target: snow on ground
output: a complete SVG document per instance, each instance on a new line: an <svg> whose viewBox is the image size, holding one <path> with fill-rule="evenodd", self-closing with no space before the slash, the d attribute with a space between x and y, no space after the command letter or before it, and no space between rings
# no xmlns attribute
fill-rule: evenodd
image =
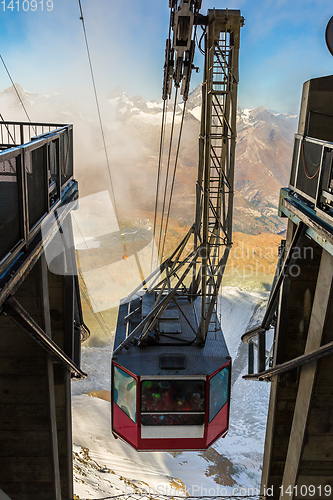
<svg viewBox="0 0 333 500"><path fill-rule="evenodd" d="M138 453L128 445L119 439L113 439L110 428L111 416L109 403L105 401L85 395L73 397L73 423L75 491L81 498L97 498L104 494L112 495L122 492L131 492L136 489L147 491L158 491L162 493L172 493L185 494L185 486L191 486L196 478L200 477L200 483L209 488L216 486L213 478L208 478L204 476L205 464L204 460L195 453L174 455L164 452L147 453L147 452ZM104 468L108 472L101 472Z"/></svg>
<svg viewBox="0 0 333 500"><path fill-rule="evenodd" d="M228 347L231 357L235 359L239 346L242 345L241 341L241 337L245 331L261 322L261 317L269 295L265 292L248 292L236 287L223 287L222 293L219 297L218 304L218 313L221 325Z"/></svg>
<svg viewBox="0 0 333 500"><path fill-rule="evenodd" d="M234 494L240 487L259 489L269 390L269 384L262 382L249 382L242 379L247 367L247 346L240 341L242 334L261 321L268 296L267 293L247 292L238 288L225 287L218 305L222 326L233 361L232 394L229 434L223 439L219 439L207 452L168 453L164 452L137 452L119 439L114 439L111 433L110 403L87 395L91 391L110 389L111 353L113 348L82 348L82 369L88 373L87 379L72 383L73 399L73 428L75 492L82 499L89 498L94 499L138 490L170 494L209 495ZM249 490L242 490L243 495Z"/></svg>
<svg viewBox="0 0 333 500"><path fill-rule="evenodd" d="M81 365L84 372L89 376L81 381L74 381L72 384L72 395L75 396L89 393L91 391L110 390L111 384L111 357L113 344L109 346L101 348L95 347L82 347L82 363Z"/></svg>
<svg viewBox="0 0 333 500"><path fill-rule="evenodd" d="M264 382L246 381L241 378L247 371L247 346L239 340L243 333L261 323L268 298L268 292L247 292L238 288L224 287L222 296L219 302L219 312L221 316L221 323L230 354L233 359L231 399L230 424L228 435L213 445L215 449L226 456L232 463L237 464L238 470L237 482L245 487L259 487L261 475L261 471L266 424L270 384Z"/></svg>

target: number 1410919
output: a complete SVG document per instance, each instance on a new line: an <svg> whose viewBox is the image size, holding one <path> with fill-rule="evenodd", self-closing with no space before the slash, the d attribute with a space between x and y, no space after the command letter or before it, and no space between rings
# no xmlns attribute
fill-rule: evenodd
<svg viewBox="0 0 333 500"><path fill-rule="evenodd" d="M26 11L24 12L30 11L34 12L35 11L45 11L43 10L52 11L53 9L53 0L2 0L1 3L3 11Z"/></svg>

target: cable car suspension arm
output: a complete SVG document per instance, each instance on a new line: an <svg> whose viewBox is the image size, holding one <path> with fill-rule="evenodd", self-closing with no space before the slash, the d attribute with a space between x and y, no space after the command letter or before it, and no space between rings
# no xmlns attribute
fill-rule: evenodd
<svg viewBox="0 0 333 500"><path fill-rule="evenodd" d="M157 272L145 281L148 293L158 292L153 309L118 347L117 351L134 340L143 343L171 301L177 300L180 290L185 288L185 296L190 301L201 295L201 313L197 320L196 344L204 345L214 313L219 289L232 242L232 220L236 127L239 42L240 28L244 22L239 10L208 10L205 35L205 68L202 89L202 115L199 142L199 155L195 223L176 250L158 269L161 275ZM185 71L185 62L190 56L191 44L193 27L201 2L192 0L170 0L171 14L170 22L173 32L173 44L170 37L167 42L163 92L164 100L171 96L171 86L173 81L177 90L182 79L183 84L180 92L186 102L187 94L182 93L190 74ZM184 280L192 269L192 281L190 287L186 289ZM185 256L192 233L193 235L193 250Z"/></svg>
<svg viewBox="0 0 333 500"><path fill-rule="evenodd" d="M171 97L172 89L172 81L176 88L181 87L180 92L185 102L188 99L189 89L192 70L194 69L193 62L195 46L196 27L202 0L169 0L170 12L170 26L173 32L173 38L171 41L171 33L169 27L169 37L166 42L163 89L162 96L164 100ZM195 26L193 38L192 39L193 26Z"/></svg>
<svg viewBox="0 0 333 500"><path fill-rule="evenodd" d="M169 304L172 299L176 294L194 263L197 252L192 251L188 256L186 260L189 264L187 268L183 274L178 281L175 287L157 304L155 304L153 308L149 314L139 323L125 340L121 343L118 346L114 351L114 355L120 350L130 343L134 340L137 340L139 345L144 341L147 336L158 320L160 315L165 311ZM138 338L136 336L143 328L147 323L148 325L143 334Z"/></svg>
<svg viewBox="0 0 333 500"><path fill-rule="evenodd" d="M201 316L197 333L197 343L204 344L217 300L217 296L232 242L232 221L236 125L239 44L240 28L244 21L238 10L208 11L205 39L205 69L202 90L202 110L201 129L199 141L199 158L195 223L194 228L194 250L198 250L196 254L196 260L193 264L192 283L188 291L189 301L201 295ZM168 43L169 50L167 50L169 78L165 77L164 82L174 82L176 87L180 84L180 70L181 64L180 54L184 54L180 40L181 27L186 24L180 13L183 8L183 14L193 7L193 2L182 2L171 2L171 22L174 33L174 43ZM160 301L170 279L170 269L169 276L160 282L161 286L155 305ZM171 58L176 58L171 79ZM183 265L180 254L175 270ZM170 95L169 90L164 87L164 98ZM192 15L188 21L193 28ZM176 7L179 14L176 18Z"/></svg>

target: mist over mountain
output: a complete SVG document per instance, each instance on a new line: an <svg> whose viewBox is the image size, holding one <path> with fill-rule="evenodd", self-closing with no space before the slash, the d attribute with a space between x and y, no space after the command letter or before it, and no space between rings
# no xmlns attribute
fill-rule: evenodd
<svg viewBox="0 0 333 500"><path fill-rule="evenodd" d="M278 113L260 107L256 109L238 109L237 120L238 137L236 151L234 230L255 234L267 231L278 232L284 229L284 222L276 215L280 187L288 184L294 134L297 126L297 116ZM161 128L163 102L146 101L140 96L128 96L119 85L99 102L101 111L109 165L118 209L121 214L141 211L154 212L156 181ZM55 94L47 96L26 91L16 83L17 90L32 121L40 122L73 123L74 127L75 169L82 196L105 189L111 183L96 109L93 102L67 102L65 96ZM190 95L187 104L171 212L171 216L187 225L193 224L198 153L198 140L201 111L201 89L199 85ZM27 120L14 88L10 87L0 93L0 109L5 119L23 121ZM174 101L168 102L162 174L164 181L167 159L168 147ZM179 103L176 108L174 143L170 158L170 171L173 169L183 104Z"/></svg>

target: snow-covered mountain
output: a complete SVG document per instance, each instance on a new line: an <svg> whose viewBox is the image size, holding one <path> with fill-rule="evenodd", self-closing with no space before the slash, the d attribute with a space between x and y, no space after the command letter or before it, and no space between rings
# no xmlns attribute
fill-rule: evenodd
<svg viewBox="0 0 333 500"><path fill-rule="evenodd" d="M236 152L234 230L256 234L267 231L278 232L284 229L284 223L277 217L277 206L280 187L288 183L292 151L293 138L298 117L272 112L260 107L253 110L238 110L238 140ZM146 101L140 96L130 96L118 86L104 99L100 99L100 104L112 178L120 211L127 212L138 210L153 212L154 207L163 102ZM66 102L66 97L56 94L47 96L25 91L17 84L17 89L32 120L74 124L76 171L82 195L102 191L109 182L109 176L97 114L92 97L91 102ZM201 110L201 90L199 86L190 95L187 103L184 128L176 176L175 191L171 216L188 225L193 223L198 154L198 139ZM23 121L26 117L14 89L10 88L0 92L0 105L5 119ZM170 131L174 103L170 101L167 108L166 137ZM178 104L176 110L176 127L174 138L178 136L183 104ZM176 144L171 154L171 167L175 156ZM167 155L167 139L165 139L164 159Z"/></svg>
<svg viewBox="0 0 333 500"><path fill-rule="evenodd" d="M277 206L280 187L287 185L289 177L294 133L297 125L297 116L278 113L260 107L256 109L238 110L237 118L238 138L236 153L235 186L235 205L234 226L236 230L255 234L266 231L278 232L284 229L284 223L277 217ZM131 138L138 140L145 153L141 157L139 149L138 162L140 167L131 181L133 189L146 210L150 210L151 202L148 198L148 191L155 193L154 183L158 150L162 117L162 103L144 101L140 96L131 97L117 87L108 98L109 108L116 120L120 122ZM195 196L194 191L198 152L198 140L201 112L201 88L197 87L190 95L187 103L182 145L180 152L173 210L173 215L189 225L193 219ZM174 102L169 101L167 111L167 137L171 122ZM176 138L179 128L183 104L176 107ZM144 189L145 195L143 200L140 193ZM166 138L165 149L168 143Z"/></svg>
<svg viewBox="0 0 333 500"><path fill-rule="evenodd" d="M253 110L239 110L238 117L238 139L236 151L235 183L236 197L236 206L235 215L239 230L247 232L246 222L248 217L254 225L253 233L259 232L263 225L268 231L275 232L283 231L283 224L277 216L277 205L280 188L287 185L289 180L293 142L293 137L296 130L298 117L293 115L282 115L266 110L263 106Z"/></svg>
<svg viewBox="0 0 333 500"><path fill-rule="evenodd" d="M247 360L247 347L239 340L242 334L261 320L267 297L265 293L250 293L235 288L225 287L219 303L222 326L233 362L232 395L229 433L224 439L219 440L205 452L192 452L176 453L158 452L150 453L146 452L138 453L119 439L115 440L110 432L111 406L109 402L99 398L106 397L110 390L111 356L111 346L102 348L83 348L83 368L88 374L87 380L72 382L73 399L73 429L75 493L82 499L91 499L134 492L139 492L143 495L158 493L186 496L219 495L241 495L259 493L263 448L265 433L269 386L265 383L244 381L241 376L246 372ZM99 397L90 397L88 393Z"/></svg>

